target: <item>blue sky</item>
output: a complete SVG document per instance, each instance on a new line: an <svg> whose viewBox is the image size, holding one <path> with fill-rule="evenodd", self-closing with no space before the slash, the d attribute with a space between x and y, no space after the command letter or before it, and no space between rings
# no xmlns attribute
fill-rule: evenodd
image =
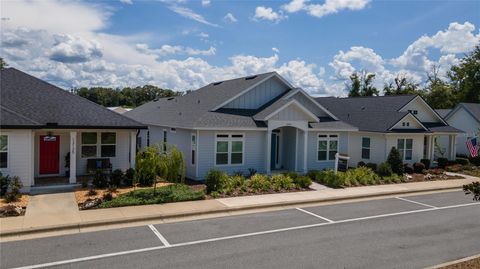
<svg viewBox="0 0 480 269"><path fill-rule="evenodd" d="M64 88L83 86L134 86L148 83L179 90L194 89L213 81L275 70L294 84L316 95L344 95L344 84L351 72L363 70L377 74L376 84L380 87L399 74L419 83L424 82L426 73L436 64L444 72L461 57L479 43L480 1L371 1L367 0L287 1L139 1L133 0L111 1L2 1L2 47L0 53L10 65L38 76Z"/></svg>

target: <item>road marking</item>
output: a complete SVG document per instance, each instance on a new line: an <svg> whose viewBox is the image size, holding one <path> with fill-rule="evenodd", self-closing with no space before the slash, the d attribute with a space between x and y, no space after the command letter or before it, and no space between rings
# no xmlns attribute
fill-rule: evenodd
<svg viewBox="0 0 480 269"><path fill-rule="evenodd" d="M275 233L298 230L337 224L373 219L395 216L412 214L447 209L464 207L476 205L479 206L480 202L475 202L471 203L432 208L428 208L417 210L408 211L363 217L341 220L333 222L325 222L314 224L290 227L272 230L248 233L222 237L186 242L182 243L172 244L169 246L161 246L124 251L104 254L79 258L46 263L20 267L12 268L13 269L31 269L49 267L95 260L112 257L153 251L163 249L179 247L221 241L232 239L242 238Z"/></svg>
<svg viewBox="0 0 480 269"><path fill-rule="evenodd" d="M148 225L148 226L159 239L164 245L164 246L168 247L172 246L170 244L162 234L152 225Z"/></svg>
<svg viewBox="0 0 480 269"><path fill-rule="evenodd" d="M434 206L419 202L415 201L400 197L394 197L397 199L408 202L420 205L431 208L439 208L435 206Z"/></svg>
<svg viewBox="0 0 480 269"><path fill-rule="evenodd" d="M330 223L334 223L334 221L329 219L316 214L309 211L305 210L301 208L295 208L298 210L305 213L315 217L326 221Z"/></svg>

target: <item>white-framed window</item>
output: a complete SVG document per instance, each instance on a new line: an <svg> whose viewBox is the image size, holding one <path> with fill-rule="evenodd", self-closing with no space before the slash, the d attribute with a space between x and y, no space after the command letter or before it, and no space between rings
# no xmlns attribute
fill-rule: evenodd
<svg viewBox="0 0 480 269"><path fill-rule="evenodd" d="M97 157L97 143L98 139L97 134L96 132L82 132L81 135L81 158Z"/></svg>
<svg viewBox="0 0 480 269"><path fill-rule="evenodd" d="M101 145L100 147L101 151L100 156L103 157L115 157L116 155L116 133L114 132L102 132L100 142L101 140Z"/></svg>
<svg viewBox="0 0 480 269"><path fill-rule="evenodd" d="M215 144L215 165L243 165L244 149L244 134L217 134Z"/></svg>
<svg viewBox="0 0 480 269"><path fill-rule="evenodd" d="M196 163L196 152L197 142L197 138L196 134L192 134L191 137L191 165L195 165Z"/></svg>
<svg viewBox="0 0 480 269"><path fill-rule="evenodd" d="M317 161L320 161L335 160L335 156L338 151L339 142L338 135L336 134L320 134L318 135L317 150Z"/></svg>
<svg viewBox="0 0 480 269"><path fill-rule="evenodd" d="M416 115L418 114L418 110L408 110L408 112L413 114Z"/></svg>
<svg viewBox="0 0 480 269"><path fill-rule="evenodd" d="M0 135L0 168L8 168L8 136L6 135Z"/></svg>
<svg viewBox="0 0 480 269"><path fill-rule="evenodd" d="M116 132L99 132L101 133L93 132L81 132L81 158L108 157L116 157Z"/></svg>
<svg viewBox="0 0 480 269"><path fill-rule="evenodd" d="M362 137L362 144L361 155L362 159L370 159L370 147L371 139L368 137Z"/></svg>
<svg viewBox="0 0 480 269"><path fill-rule="evenodd" d="M412 160L413 150L413 139L398 139L397 142L397 149L399 150L402 160Z"/></svg>
<svg viewBox="0 0 480 269"><path fill-rule="evenodd" d="M409 122L402 122L402 126L405 126L403 127L408 126L406 127L410 126L410 123Z"/></svg>

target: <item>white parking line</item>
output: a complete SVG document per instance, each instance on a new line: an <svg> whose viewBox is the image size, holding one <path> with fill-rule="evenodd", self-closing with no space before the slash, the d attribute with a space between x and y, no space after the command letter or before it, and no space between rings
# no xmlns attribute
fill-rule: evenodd
<svg viewBox="0 0 480 269"><path fill-rule="evenodd" d="M435 206L434 206L419 202L415 201L400 197L394 197L397 199L408 202L420 205L431 208L439 208Z"/></svg>
<svg viewBox="0 0 480 269"><path fill-rule="evenodd" d="M329 219L316 214L301 208L295 208L298 210L305 213L315 217L326 221L330 223L334 223L334 221Z"/></svg>
<svg viewBox="0 0 480 269"><path fill-rule="evenodd" d="M405 211L396 213L384 214L343 220L332 222L324 222L315 224L298 226L250 233L240 234L229 236L208 239L174 244L167 246L161 246L124 251L104 254L60 261L13 268L14 269L29 269L49 267L95 260L112 257L152 251L169 248L181 247L184 246L201 244L211 242L222 241L232 239L242 238L268 234L305 229L317 227L365 220L381 218L393 216L405 215L426 212L471 206L475 205L480 206L479 202L463 204L442 207L421 209L419 210Z"/></svg>
<svg viewBox="0 0 480 269"><path fill-rule="evenodd" d="M164 245L165 247L169 247L171 246L170 244L160 232L152 225L148 225L148 226L159 239Z"/></svg>

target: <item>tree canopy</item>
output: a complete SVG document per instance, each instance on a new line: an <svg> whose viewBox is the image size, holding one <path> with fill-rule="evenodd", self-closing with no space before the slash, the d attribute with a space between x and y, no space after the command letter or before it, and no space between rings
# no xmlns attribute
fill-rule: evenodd
<svg viewBox="0 0 480 269"><path fill-rule="evenodd" d="M375 74L366 72L365 70L361 72L354 72L350 77L350 84L347 84L347 88L349 91L349 97L368 96L374 96L372 95L379 96L379 91L373 85L375 78Z"/></svg>

